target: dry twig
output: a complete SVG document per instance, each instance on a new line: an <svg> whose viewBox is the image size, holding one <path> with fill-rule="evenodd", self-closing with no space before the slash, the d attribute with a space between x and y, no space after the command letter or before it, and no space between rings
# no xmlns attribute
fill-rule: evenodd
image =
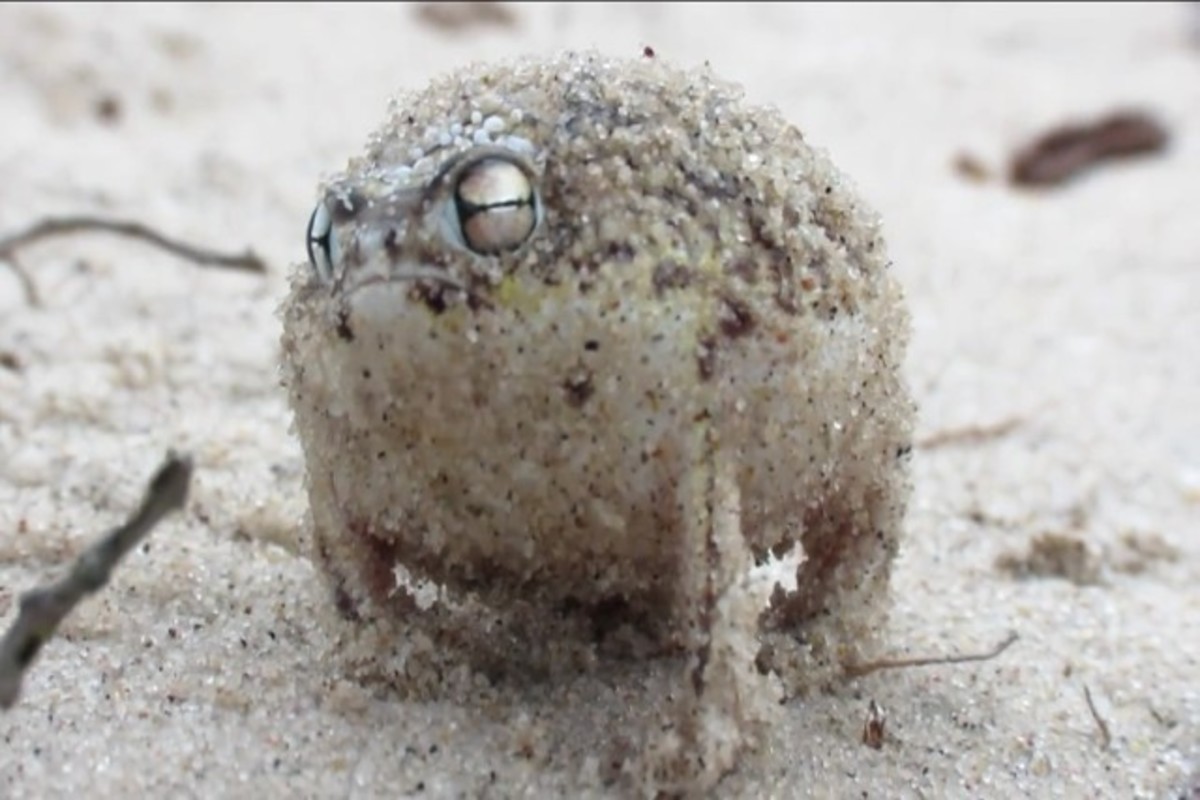
<svg viewBox="0 0 1200 800"><path fill-rule="evenodd" d="M969 426L938 431L916 442L915 447L926 450L953 445L976 445L1005 436L1017 429L1028 419L1024 416L1013 416L990 424Z"/></svg>
<svg viewBox="0 0 1200 800"><path fill-rule="evenodd" d="M1083 689L1086 701L1092 716L1096 723L1101 735L1101 743L1103 748L1107 750L1110 747L1112 739L1109 726L1099 713L1095 705L1088 686L1084 684Z"/></svg>
<svg viewBox="0 0 1200 800"><path fill-rule="evenodd" d="M1009 636L990 651L982 653L952 656L942 656L900 659L884 659L858 664L849 664L846 669L847 678L861 677L882 670L891 669L985 661L995 658L1001 654L1019 638L1015 632L1010 632Z"/></svg>
<svg viewBox="0 0 1200 800"><path fill-rule="evenodd" d="M16 259L15 254L4 255L0 252L0 260L8 264L10 269L17 278L28 305L35 307L42 307L41 296L36 284L24 266Z"/></svg>
<svg viewBox="0 0 1200 800"><path fill-rule="evenodd" d="M25 292L27 301L34 306L41 305L36 287L17 259L17 250L45 239L65 235L90 232L105 232L142 241L160 248L180 258L200 266L221 268L261 274L266 272L266 263L251 250L238 254L223 253L187 244L167 236L139 222L114 220L88 216L47 217L16 233L0 239L0 261L7 262L17 275Z"/></svg>
<svg viewBox="0 0 1200 800"><path fill-rule="evenodd" d="M9 709L17 699L24 674L35 659L40 649L53 635L61 622L84 597L106 586L115 565L149 533L165 515L185 505L192 469L190 458L171 453L150 483L141 506L127 523L117 528L79 555L68 574L52 584L34 589L20 596L18 616L0 641L0 708Z"/></svg>

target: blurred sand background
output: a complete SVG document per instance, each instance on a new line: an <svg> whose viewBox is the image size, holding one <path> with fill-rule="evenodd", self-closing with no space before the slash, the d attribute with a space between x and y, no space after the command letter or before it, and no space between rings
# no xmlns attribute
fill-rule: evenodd
<svg viewBox="0 0 1200 800"><path fill-rule="evenodd" d="M144 245L97 235L55 240L22 253L45 304L29 307L12 272L0 265L0 621L10 623L19 593L60 572L73 554L128 514L167 447L189 450L198 463L190 503L120 567L110 588L78 609L40 658L17 708L0 716L0 797L483 797L612 794L609 740L668 688L657 671L606 671L533 691L481 686L475 695L414 703L346 678L327 665L329 604L310 565L295 552L303 470L277 377L278 304L322 175L341 167L381 118L388 95L468 60L594 46L608 53L702 63L745 85L751 101L776 104L842 167L882 214L896 268L909 293L916 328L907 369L921 407L915 495L896 577L890 645L898 655L985 650L1014 629L1021 639L993 662L879 673L789 705L767 748L719 787L729 797L1200 797L1200 11L1184 5L829 6L682 4L508 6L505 18L446 28L403 6L0 6L0 234L50 215L84 212L139 220L198 244L259 251L271 266L267 278L198 269ZM1147 109L1173 134L1166 153L1103 167L1060 189L1020 192L1001 180L1008 152L1046 127L1120 107ZM871 700L887 712L886 736L879 750L860 741ZM952 166L966 152L993 173L980 183ZM1088 710L1086 685L1111 739Z"/></svg>

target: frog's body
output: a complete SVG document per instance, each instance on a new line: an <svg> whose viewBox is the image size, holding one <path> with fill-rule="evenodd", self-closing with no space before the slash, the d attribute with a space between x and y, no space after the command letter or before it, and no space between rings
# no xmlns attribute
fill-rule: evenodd
<svg viewBox="0 0 1200 800"><path fill-rule="evenodd" d="M285 310L285 373L306 458L316 552L341 596L357 615L379 615L395 590L393 565L499 605L518 598L546 608L620 609L632 619L655 622L666 641L704 647L704 617L721 591L712 527L725 486L740 497L741 539L757 560L801 544L805 558L794 594L776 596L770 616L776 628L817 620L827 645L851 645L877 622L908 489L904 465L913 410L899 373L909 327L901 295L890 273L878 225L829 162L774 112L745 106L738 91L704 73L681 73L650 59L631 62L568 54L555 59L467 69L399 100L363 155L329 186L325 208L331 227L321 270L298 269ZM497 255L476 255L456 222L455 184L488 153L510 154L534 188L528 239Z"/></svg>

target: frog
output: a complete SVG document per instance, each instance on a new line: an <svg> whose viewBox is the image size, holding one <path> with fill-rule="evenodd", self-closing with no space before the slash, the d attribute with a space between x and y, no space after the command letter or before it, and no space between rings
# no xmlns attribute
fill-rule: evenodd
<svg viewBox="0 0 1200 800"><path fill-rule="evenodd" d="M342 617L354 626L391 619L414 625L438 612L416 596L421 581L486 608L591 619L590 635L624 625L645 632L657 652L684 655L696 731L712 713L737 729L756 682L772 674L794 689L833 679L880 640L910 490L909 461L915 405L902 373L911 320L876 214L834 162L776 108L747 101L745 89L703 67L679 67L656 55L626 58L575 51L464 66L396 97L362 153L322 184L282 309L282 373L306 467L307 531L314 560ZM737 735L698 760L717 773L737 761Z"/></svg>

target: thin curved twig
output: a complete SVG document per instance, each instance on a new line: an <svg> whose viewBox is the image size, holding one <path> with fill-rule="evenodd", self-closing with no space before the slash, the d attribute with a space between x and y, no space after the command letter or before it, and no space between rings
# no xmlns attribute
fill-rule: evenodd
<svg viewBox="0 0 1200 800"><path fill-rule="evenodd" d="M989 651L974 654L897 659L885 659L858 664L849 664L845 671L848 677L861 677L880 670L984 661L995 658L1001 654L1019 638L1017 632L1011 632L1004 640Z"/></svg>
<svg viewBox="0 0 1200 800"><path fill-rule="evenodd" d="M164 250L180 258L200 266L222 268L265 275L267 268L265 263L252 249L238 254L223 253L188 244L167 236L142 223L134 221L117 220L81 215L80 216L50 217L39 220L25 229L0 239L0 260L8 263L20 280L28 302L33 306L41 305L35 285L16 259L17 251L46 239L71 234L94 232L104 232L142 241Z"/></svg>

